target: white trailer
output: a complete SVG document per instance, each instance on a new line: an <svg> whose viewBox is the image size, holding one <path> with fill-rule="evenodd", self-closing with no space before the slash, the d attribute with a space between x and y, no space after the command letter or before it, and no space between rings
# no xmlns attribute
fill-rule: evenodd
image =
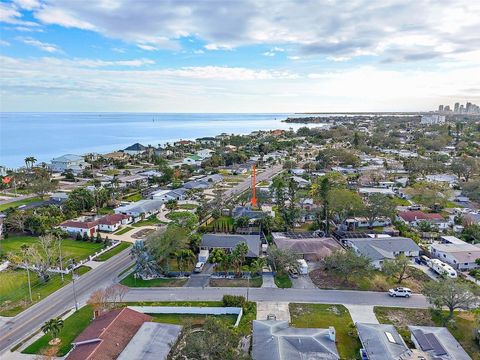
<svg viewBox="0 0 480 360"><path fill-rule="evenodd" d="M454 269L449 265L445 263L444 263L438 259L431 259L429 262L429 267L438 274L441 275L445 275L450 278L457 278L457 273L455 269Z"/></svg>

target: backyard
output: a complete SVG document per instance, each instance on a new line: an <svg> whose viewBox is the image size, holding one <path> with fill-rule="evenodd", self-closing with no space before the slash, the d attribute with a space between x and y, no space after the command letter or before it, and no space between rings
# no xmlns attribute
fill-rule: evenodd
<svg viewBox="0 0 480 360"><path fill-rule="evenodd" d="M317 304L312 304L290 303L289 306L292 326L299 328L327 328L331 326L335 327L336 332L337 348L341 359L357 359L358 354L361 346L355 327L348 311L343 305Z"/></svg>
<svg viewBox="0 0 480 360"><path fill-rule="evenodd" d="M380 323L386 323L394 325L407 343L411 345L410 334L407 325L428 326L443 326L441 318L438 313L429 309L414 309L398 308L374 307L375 314ZM474 330L476 327L474 314L471 312L463 311L455 313L454 322L447 324L447 328L470 356L475 360L480 360L480 347L473 337ZM443 315L447 315L446 311Z"/></svg>

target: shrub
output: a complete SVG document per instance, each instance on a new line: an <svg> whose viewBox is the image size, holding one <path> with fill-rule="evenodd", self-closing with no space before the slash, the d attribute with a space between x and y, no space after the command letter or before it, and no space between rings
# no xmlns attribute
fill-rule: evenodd
<svg viewBox="0 0 480 360"><path fill-rule="evenodd" d="M240 307L244 308L246 304L246 300L244 296L226 295L224 295L222 300L223 304L223 306L228 307Z"/></svg>

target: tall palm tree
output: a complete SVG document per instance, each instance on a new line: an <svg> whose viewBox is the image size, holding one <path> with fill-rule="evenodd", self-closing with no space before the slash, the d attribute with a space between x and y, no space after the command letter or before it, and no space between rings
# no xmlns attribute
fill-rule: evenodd
<svg viewBox="0 0 480 360"><path fill-rule="evenodd" d="M53 318L44 323L44 324L41 328L42 331L46 334L51 334L53 339L55 339L60 331L63 327L64 325L64 321L60 318Z"/></svg>
<svg viewBox="0 0 480 360"><path fill-rule="evenodd" d="M29 167L33 167L34 163L38 161L37 160L35 157L31 156L24 158L24 160L27 170Z"/></svg>
<svg viewBox="0 0 480 360"><path fill-rule="evenodd" d="M178 251L175 254L180 272L183 273L185 269L186 269L188 265L193 266L195 262L195 255L192 250L188 249L182 249Z"/></svg>

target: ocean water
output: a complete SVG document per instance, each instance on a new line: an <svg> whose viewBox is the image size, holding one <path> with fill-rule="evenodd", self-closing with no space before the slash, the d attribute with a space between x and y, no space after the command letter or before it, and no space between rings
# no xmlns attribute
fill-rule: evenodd
<svg viewBox="0 0 480 360"><path fill-rule="evenodd" d="M206 136L212 136L222 133L246 134L256 130L286 129L290 128L297 129L303 125L280 122L293 114L213 114L199 113L193 114L167 113L0 113L0 165L10 167L22 166L26 156L35 156L38 162L48 162L53 158L69 153L81 155L90 152L104 153L122 149L137 142L155 146L182 139L193 139Z"/></svg>

